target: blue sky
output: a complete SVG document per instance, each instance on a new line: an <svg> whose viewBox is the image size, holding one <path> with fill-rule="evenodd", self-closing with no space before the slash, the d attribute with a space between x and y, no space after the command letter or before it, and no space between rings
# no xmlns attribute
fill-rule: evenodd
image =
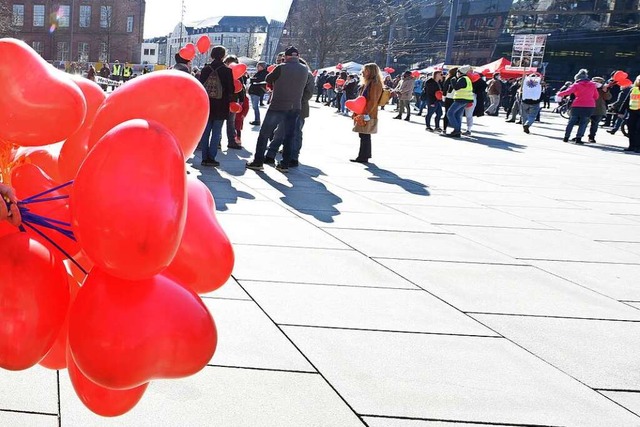
<svg viewBox="0 0 640 427"><path fill-rule="evenodd" d="M255 16L265 16L269 19L285 21L292 0L243 0L237 1L205 0L185 0L186 11L185 18L186 22L198 20L213 16L233 15L238 16L248 15ZM180 20L181 10L181 0L146 0L146 12L144 30L144 38L167 35Z"/></svg>

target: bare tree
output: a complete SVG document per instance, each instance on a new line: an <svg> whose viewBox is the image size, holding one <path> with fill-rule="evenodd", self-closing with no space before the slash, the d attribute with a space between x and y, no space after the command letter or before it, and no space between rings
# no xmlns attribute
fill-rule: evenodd
<svg viewBox="0 0 640 427"><path fill-rule="evenodd" d="M6 0L0 0L0 37L9 37L15 35L15 29L13 25L12 19L13 19L12 13L13 13L8 1Z"/></svg>

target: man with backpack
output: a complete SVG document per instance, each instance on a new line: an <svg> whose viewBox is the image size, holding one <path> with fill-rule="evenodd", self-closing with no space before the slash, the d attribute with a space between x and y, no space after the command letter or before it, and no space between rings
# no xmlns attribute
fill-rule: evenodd
<svg viewBox="0 0 640 427"><path fill-rule="evenodd" d="M229 106L234 94L234 82L232 70L223 63L223 60L226 55L226 48L222 46L215 46L211 52L212 62L204 67L201 72L200 81L204 86L209 96L210 107L209 118L200 142L202 153L202 166L212 166L216 167L220 164L216 159L217 149L222 137L222 128L225 121L229 116ZM234 126L233 122L229 126Z"/></svg>

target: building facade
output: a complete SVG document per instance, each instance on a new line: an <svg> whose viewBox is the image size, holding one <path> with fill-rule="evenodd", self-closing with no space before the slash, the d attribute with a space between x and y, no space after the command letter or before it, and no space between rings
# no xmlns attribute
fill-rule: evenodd
<svg viewBox="0 0 640 427"><path fill-rule="evenodd" d="M241 57L245 57L260 60L267 38L269 23L265 17L251 16L223 16L208 18L200 21L184 24L179 23L167 37L166 58L166 64L171 65L175 64L174 55L187 43L196 43L199 38L205 35L210 38L212 45L224 45L229 53ZM197 56L194 61L195 66L202 66L210 57L206 54Z"/></svg>
<svg viewBox="0 0 640 427"><path fill-rule="evenodd" d="M115 61L139 63L140 59L145 11L145 0L62 0L58 1L40 0L0 0L0 4L6 13L10 14L10 27L0 27L3 36L10 36L22 39L48 61L99 62L111 62Z"/></svg>

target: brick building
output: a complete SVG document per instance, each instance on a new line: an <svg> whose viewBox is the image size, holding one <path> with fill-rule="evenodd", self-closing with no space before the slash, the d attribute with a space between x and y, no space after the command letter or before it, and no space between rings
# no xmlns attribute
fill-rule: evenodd
<svg viewBox="0 0 640 427"><path fill-rule="evenodd" d="M140 63L140 47L143 40L143 27L145 11L145 0L62 0L58 1L42 0L0 0L0 13L5 14L5 22L10 22L9 26L0 27L0 36L11 36L24 40L48 61L110 62L114 61Z"/></svg>

